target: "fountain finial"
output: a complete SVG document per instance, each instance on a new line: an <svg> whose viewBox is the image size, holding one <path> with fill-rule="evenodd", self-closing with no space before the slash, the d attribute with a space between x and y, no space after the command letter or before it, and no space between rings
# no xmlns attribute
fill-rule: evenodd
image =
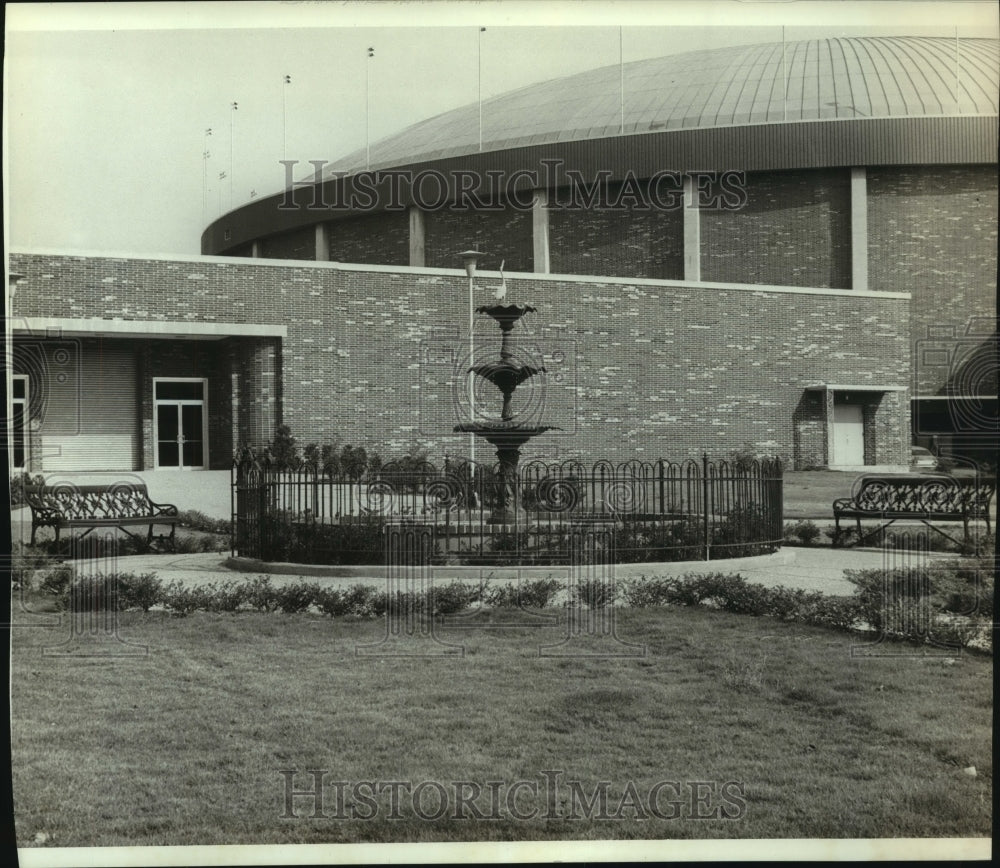
<svg viewBox="0 0 1000 868"><path fill-rule="evenodd" d="M499 269L501 277L501 286L493 292L494 297L498 302L502 302L506 298L507 292L505 277L503 271L505 260L502 260Z"/></svg>

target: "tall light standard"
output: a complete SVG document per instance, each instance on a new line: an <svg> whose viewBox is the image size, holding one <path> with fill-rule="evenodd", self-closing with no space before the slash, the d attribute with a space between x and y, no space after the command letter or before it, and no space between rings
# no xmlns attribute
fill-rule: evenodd
<svg viewBox="0 0 1000 868"><path fill-rule="evenodd" d="M469 331L469 362L470 368L475 364L474 357L474 278L477 261L483 254L480 250L468 250L459 254L462 260L468 279L468 309ZM468 374L468 384L470 408L470 421L475 422L475 401L474 388L475 376L471 369ZM475 455L475 436L470 433L470 459L471 471L474 475Z"/></svg>

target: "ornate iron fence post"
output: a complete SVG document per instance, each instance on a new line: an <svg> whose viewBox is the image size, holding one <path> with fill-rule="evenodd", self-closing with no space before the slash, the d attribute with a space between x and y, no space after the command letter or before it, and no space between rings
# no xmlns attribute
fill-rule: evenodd
<svg viewBox="0 0 1000 868"><path fill-rule="evenodd" d="M709 467L707 453L703 453L702 466L702 488L703 530L704 560L709 562L710 558L710 521L709 498Z"/></svg>

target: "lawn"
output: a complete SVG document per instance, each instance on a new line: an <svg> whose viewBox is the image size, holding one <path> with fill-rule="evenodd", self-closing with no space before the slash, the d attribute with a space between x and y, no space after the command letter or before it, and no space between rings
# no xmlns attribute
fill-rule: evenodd
<svg viewBox="0 0 1000 868"><path fill-rule="evenodd" d="M543 617L505 610L458 616L437 632L465 653L423 657L359 656L354 650L383 636L386 622L326 618L316 615L122 613L120 637L149 647L144 656L111 658L44 656L41 649L66 640L69 628L13 628L12 750L17 832L21 845L76 846L556 839L990 836L992 662L981 656L852 659L851 634L698 608L618 610L618 636L647 646L645 657L539 657L538 645L558 642L565 628L558 610ZM309 768L327 771L321 817L311 796L286 800L286 780L298 791L313 788ZM424 784L416 812L404 789L394 812L389 785L379 794L359 781ZM439 820L420 819L434 814L442 791L448 808ZM606 780L607 801L586 805Z"/></svg>
<svg viewBox="0 0 1000 868"><path fill-rule="evenodd" d="M785 519L829 519L832 526L833 520L832 504L835 499L849 497L856 482L862 474L854 472L824 471L786 471L783 475L783 502Z"/></svg>

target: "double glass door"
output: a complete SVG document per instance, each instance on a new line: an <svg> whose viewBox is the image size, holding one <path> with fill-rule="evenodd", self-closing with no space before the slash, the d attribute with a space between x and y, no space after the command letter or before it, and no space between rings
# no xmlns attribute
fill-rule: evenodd
<svg viewBox="0 0 1000 868"><path fill-rule="evenodd" d="M188 469L202 469L206 468L207 444L206 379L154 379L154 402L156 453L156 467L161 468Z"/></svg>

